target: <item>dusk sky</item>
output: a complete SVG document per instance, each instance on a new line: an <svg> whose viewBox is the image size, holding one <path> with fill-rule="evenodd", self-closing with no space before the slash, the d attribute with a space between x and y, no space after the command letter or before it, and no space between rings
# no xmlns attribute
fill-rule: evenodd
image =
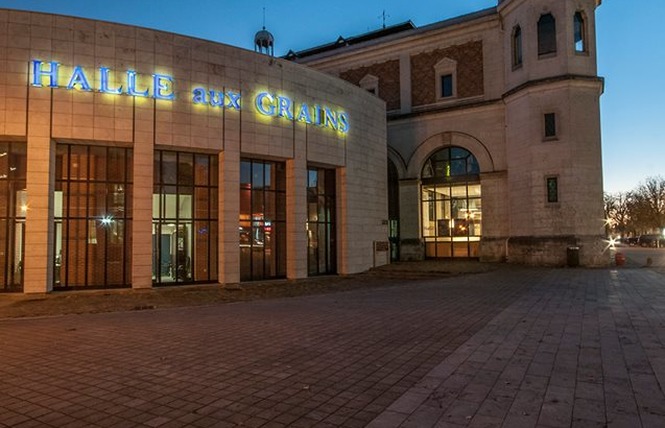
<svg viewBox="0 0 665 428"><path fill-rule="evenodd" d="M268 1L208 0L115 0L111 2L96 0L0 0L0 7L62 14L103 20L164 30L252 49L254 33L263 25L263 8L266 7L266 27L276 38L276 55L284 55L289 49L300 50L336 40L338 36L351 36L380 28L382 24L382 11L386 12L386 24L391 25L410 20L419 26L494 6L497 0L458 0L420 1L388 0L379 2L342 0L331 2ZM665 11L664 0L605 0L597 12L598 54L599 74L606 79L605 94L601 97L605 191L612 192L631 190L648 176L665 175L665 139L660 127L665 120L665 86L660 80L665 68L665 32L660 19Z"/></svg>

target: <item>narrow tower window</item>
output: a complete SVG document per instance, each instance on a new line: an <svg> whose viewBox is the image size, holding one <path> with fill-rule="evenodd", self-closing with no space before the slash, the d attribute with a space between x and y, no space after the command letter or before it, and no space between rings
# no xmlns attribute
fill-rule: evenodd
<svg viewBox="0 0 665 428"><path fill-rule="evenodd" d="M556 203L559 201L558 194L558 177L547 177L546 181L547 191L547 203Z"/></svg>
<svg viewBox="0 0 665 428"><path fill-rule="evenodd" d="M544 134L545 138L551 138L556 137L556 115L553 113L546 113L544 116Z"/></svg>
<svg viewBox="0 0 665 428"><path fill-rule="evenodd" d="M522 65L523 58L522 51L522 35L521 28L519 25L514 28L512 40L513 67L518 67Z"/></svg>
<svg viewBox="0 0 665 428"><path fill-rule="evenodd" d="M556 21L552 14L549 13L541 16L538 22L538 54L539 56L556 53L557 49L556 42Z"/></svg>
<svg viewBox="0 0 665 428"><path fill-rule="evenodd" d="M575 52L586 52L586 42L585 25L584 18L581 12L577 11L574 16L574 34Z"/></svg>

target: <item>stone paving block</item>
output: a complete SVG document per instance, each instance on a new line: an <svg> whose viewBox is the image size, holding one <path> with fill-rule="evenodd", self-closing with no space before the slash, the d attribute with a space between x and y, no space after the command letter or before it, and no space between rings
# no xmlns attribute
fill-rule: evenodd
<svg viewBox="0 0 665 428"><path fill-rule="evenodd" d="M391 411L384 411L382 414L370 422L367 426L367 428L387 428L398 427L407 419L408 415Z"/></svg>
<svg viewBox="0 0 665 428"><path fill-rule="evenodd" d="M468 425L469 428L492 428L499 427L503 421L502 418L497 418L486 416L480 415L476 415L470 422Z"/></svg>
<svg viewBox="0 0 665 428"><path fill-rule="evenodd" d="M445 410L438 407L424 406L421 406L406 419L400 426L404 428L417 428L434 426L437 422L444 414Z"/></svg>
<svg viewBox="0 0 665 428"><path fill-rule="evenodd" d="M607 424L604 422L598 422L589 420L581 419L573 419L571 426L571 428L607 428Z"/></svg>
<svg viewBox="0 0 665 428"><path fill-rule="evenodd" d="M459 394L459 399L466 402L480 403L484 401L491 390L491 386L478 383L474 379L471 383L466 386Z"/></svg>
<svg viewBox="0 0 665 428"><path fill-rule="evenodd" d="M426 393L412 392L410 391L401 396L399 399L389 406L387 410L399 413L409 414L411 413L428 398L429 394L425 392Z"/></svg>
<svg viewBox="0 0 665 428"><path fill-rule="evenodd" d="M582 382L578 381L575 387L575 397L590 400L602 402L604 401L604 393L603 384L599 383Z"/></svg>
<svg viewBox="0 0 665 428"><path fill-rule="evenodd" d="M545 395L538 422L540 424L553 427L566 427L570 425L573 410L574 392L573 388L564 388L550 384Z"/></svg>
<svg viewBox="0 0 665 428"><path fill-rule="evenodd" d="M480 407L475 417L482 416L492 418L497 418L501 420L505 417L513 403L513 397L494 396L496 397L489 397L482 402Z"/></svg>
<svg viewBox="0 0 665 428"><path fill-rule="evenodd" d="M454 424L465 425L471 422L479 407L479 403L457 400L452 403L441 417L440 421Z"/></svg>

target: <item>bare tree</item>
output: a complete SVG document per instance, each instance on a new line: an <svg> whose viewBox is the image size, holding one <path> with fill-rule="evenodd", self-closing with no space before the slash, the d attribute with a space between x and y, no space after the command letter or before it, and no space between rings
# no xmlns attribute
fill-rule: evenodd
<svg viewBox="0 0 665 428"><path fill-rule="evenodd" d="M630 204L632 196L630 193L622 192L611 194L605 193L604 197L605 207L605 213L607 221L606 226L606 231L608 235L613 234L617 234L623 237L631 230L632 223L631 218L631 204Z"/></svg>
<svg viewBox="0 0 665 428"><path fill-rule="evenodd" d="M634 200L633 209L635 219L646 230L652 230L656 229L660 232L665 226L665 179L660 176L647 178L642 184L641 183L633 193Z"/></svg>

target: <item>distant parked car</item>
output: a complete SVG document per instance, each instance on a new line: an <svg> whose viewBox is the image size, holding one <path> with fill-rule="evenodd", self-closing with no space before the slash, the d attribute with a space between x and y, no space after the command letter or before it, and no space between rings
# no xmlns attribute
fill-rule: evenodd
<svg viewBox="0 0 665 428"><path fill-rule="evenodd" d="M662 248L665 244L664 240L661 235L655 234L649 234L645 235L641 235L638 239L638 245L642 247L659 247L659 240Z"/></svg>
<svg viewBox="0 0 665 428"><path fill-rule="evenodd" d="M624 243L630 246L634 246L638 245L638 241L639 237L629 237L624 239Z"/></svg>

